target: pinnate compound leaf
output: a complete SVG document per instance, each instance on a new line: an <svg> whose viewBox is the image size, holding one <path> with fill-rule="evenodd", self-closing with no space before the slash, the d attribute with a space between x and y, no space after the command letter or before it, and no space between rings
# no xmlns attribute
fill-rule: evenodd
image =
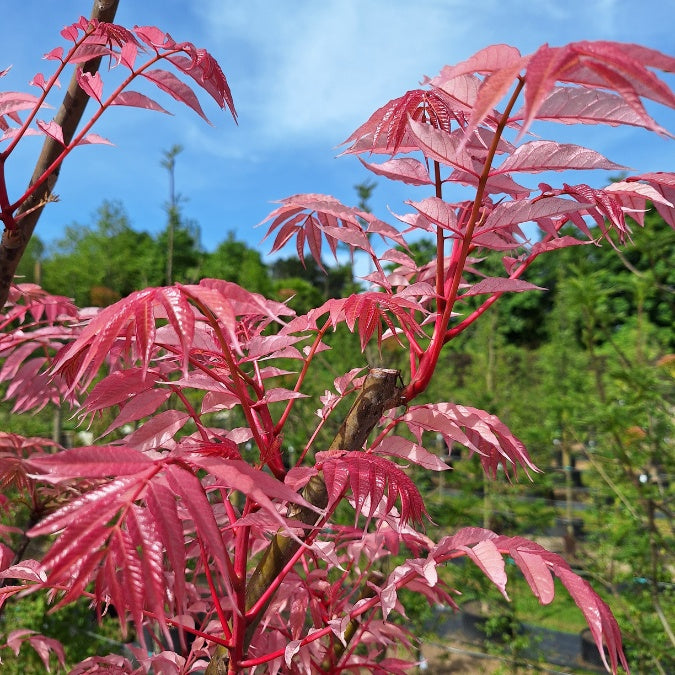
<svg viewBox="0 0 675 675"><path fill-rule="evenodd" d="M180 45L188 56L180 54L171 55L167 58L174 66L193 79L211 96L220 108L227 106L235 122L238 120L231 91L226 78L217 61L205 50L195 48L189 41Z"/></svg>
<svg viewBox="0 0 675 675"><path fill-rule="evenodd" d="M584 615L607 669L617 672L619 662L628 673L629 669L623 650L619 627L609 608L587 582L573 571L560 555L548 551L538 544L521 537L505 537L481 528L465 528L452 535L441 539L429 553L429 558L440 564L463 555L469 556L504 593L506 580L503 561L499 562L503 555L509 555L522 571L532 591L542 604L550 603L554 596L553 574L558 577ZM610 664L608 664L603 653L603 643L607 646Z"/></svg>
<svg viewBox="0 0 675 675"><path fill-rule="evenodd" d="M400 499L401 506L400 511L402 525L409 521L421 522L426 511L423 500L413 481L395 464L383 458L361 452L348 452L338 457L326 459L322 466L330 503L333 503L341 497L346 489L350 489L354 498L356 517L363 511L368 517L372 517L384 496L386 500L384 507L384 513L390 513L397 499Z"/></svg>
<svg viewBox="0 0 675 675"><path fill-rule="evenodd" d="M427 314L425 307L412 296L407 296L402 293L396 295L374 291L351 295L346 298L331 299L312 312L314 316L320 316L328 312L333 326L344 322L352 332L358 321L358 330L362 350L366 346L373 334L377 332L378 345L381 341L383 324L395 334L397 330L396 326L392 320L392 315L403 332L408 335L423 332L411 313L417 311Z"/></svg>
<svg viewBox="0 0 675 675"><path fill-rule="evenodd" d="M379 109L343 143L353 145L345 152L379 152L393 155L400 151L407 151L407 134L409 120L418 122L423 126L450 131L451 120L458 118L452 102L442 90L431 91L417 89L406 92L403 96L390 101Z"/></svg>
<svg viewBox="0 0 675 675"><path fill-rule="evenodd" d="M335 257L339 242L347 244L351 250L360 249L369 254L377 265L377 261L365 231L374 231L383 236L397 236L396 231L386 232L386 224L380 222L366 211L345 206L332 196L316 194L299 194L282 200L282 205L269 214L259 225L272 221L264 238L268 238L273 232L278 230L272 248L273 252L279 250L292 239L296 237L296 250L302 261L306 244L316 263L323 268L321 257L323 239L327 242L332 253Z"/></svg>
<svg viewBox="0 0 675 675"><path fill-rule="evenodd" d="M459 443L479 455L484 471L495 479L500 464L508 477L512 472L515 476L517 466L521 466L529 476L529 471L539 471L530 458L524 445L497 417L479 409L445 402L408 407L406 413L394 419L406 425L421 444L422 432L427 431L441 434L447 446L451 448L453 443Z"/></svg>
<svg viewBox="0 0 675 675"><path fill-rule="evenodd" d="M183 291L177 287L163 288L150 288L135 292L96 314L82 330L77 339L63 349L56 357L52 370L63 374L70 386L69 393L77 386L87 388L109 355L114 344L123 337L125 347L130 353L131 359L140 358L142 367L147 368L150 357L156 345L155 321L165 319L180 343L184 373L187 368L187 363L194 336L195 314ZM128 340L133 335L137 341Z"/></svg>

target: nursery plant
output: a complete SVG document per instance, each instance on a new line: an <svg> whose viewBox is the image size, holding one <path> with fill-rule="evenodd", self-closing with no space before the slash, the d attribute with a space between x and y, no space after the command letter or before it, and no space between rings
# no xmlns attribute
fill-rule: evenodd
<svg viewBox="0 0 675 675"><path fill-rule="evenodd" d="M605 42L579 42L560 47L543 46L528 56L505 44L488 47L382 106L345 141L345 150L376 176L410 185L409 212L392 216L392 224L322 194L303 194L284 198L265 221L272 252L293 241L300 260L309 254L321 266L323 253L345 245L372 264L361 292L330 300L304 314L232 283L216 279L140 290L103 309L80 308L31 284L13 283L2 320L0 377L17 415L68 402L82 425L101 431L92 445L65 449L49 440L0 433L1 504L6 516L0 532L0 603L18 602L31 593L46 593L56 609L85 597L99 617L112 612L133 639L125 653L94 657L70 666L73 673L273 673L404 672L414 664L415 637L391 617L405 611L397 595L404 588L455 608L462 580L445 574L447 562L464 557L479 568L507 599L506 557L515 562L540 603L552 603L556 576L582 611L609 671L628 670L618 626L607 603L561 557L528 540L470 526L431 540L424 498L407 470L446 471L449 465L423 445L428 436L468 449L491 480L535 479L538 469L522 443L494 414L453 399L452 382L447 382L447 401L423 399L444 348L507 293L542 292L525 278L532 261L566 246L598 246L590 227L597 224L606 242L627 240L651 203L674 226L675 174L654 172L628 177L601 189L582 183L528 185L533 174L624 169L590 148L535 137L536 123L627 125L672 138L646 110L643 99L675 108L675 95L657 71L675 71L675 59L643 46ZM36 93L0 93L0 202L6 242L21 236L23 207L77 145L103 141L90 129L113 104L163 111L161 103L130 86L151 85L206 117L193 87L195 83L235 116L227 80L211 55L152 27L127 27L83 18L61 32L67 44L48 53L55 73L33 78ZM339 374L332 389L307 403L311 375L330 358L331 333L343 326L355 333L363 353L405 356L405 368L360 367ZM4 175L17 144L36 132L63 144L59 155L17 200L8 196ZM94 112L70 141L63 140L59 122L43 119L45 101L67 66L74 66L79 87L91 98ZM63 648L53 639L14 627L1 637L5 660L28 644L65 668ZM285 437L299 405L316 411L302 420L306 443L291 455ZM435 238L435 260L419 266L406 251L420 234ZM118 80L111 90L81 66L94 57L103 57ZM490 250L502 253L503 274L481 276L481 260Z"/></svg>

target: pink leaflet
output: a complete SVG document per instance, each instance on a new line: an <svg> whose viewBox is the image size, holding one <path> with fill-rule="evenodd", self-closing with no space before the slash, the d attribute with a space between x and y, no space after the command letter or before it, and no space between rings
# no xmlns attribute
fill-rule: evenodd
<svg viewBox="0 0 675 675"><path fill-rule="evenodd" d="M521 570L531 589L542 605L548 604L554 599L555 590L553 581L550 570L540 555L536 552L529 551L519 547L515 547L510 550L510 553L516 563Z"/></svg>
<svg viewBox="0 0 675 675"><path fill-rule="evenodd" d="M167 114L172 114L154 100L143 94L135 91L124 91L114 98L111 105L128 106L142 108Z"/></svg>
<svg viewBox="0 0 675 675"><path fill-rule="evenodd" d="M47 576L38 560L26 559L14 565L3 568L0 574L0 579L17 579L39 583L47 581ZM3 544L3 554L5 549L9 550ZM14 557L12 553L10 560Z"/></svg>
<svg viewBox="0 0 675 675"><path fill-rule="evenodd" d="M100 436L103 437L125 424L136 421L149 416L156 412L160 405L168 399L172 392L168 387L161 389L150 389L140 392L129 399L123 406L121 411Z"/></svg>
<svg viewBox="0 0 675 675"><path fill-rule="evenodd" d="M0 116L15 113L22 110L33 109L39 100L38 97L31 94L20 92L0 92ZM48 107L45 103L42 107Z"/></svg>
<svg viewBox="0 0 675 675"><path fill-rule="evenodd" d="M448 82L460 76L477 73L490 73L521 62L521 55L517 48L504 44L495 44L482 49L466 60L454 66L445 66L439 75L432 79L430 83L435 86L443 86Z"/></svg>
<svg viewBox="0 0 675 675"><path fill-rule="evenodd" d="M56 60L63 61L63 55L64 51L63 47L59 46L59 47L54 48L42 56L46 60Z"/></svg>
<svg viewBox="0 0 675 675"><path fill-rule="evenodd" d="M36 468L53 479L118 477L116 476L134 475L153 466L154 462L142 453L125 446L89 446L77 448L67 449L51 455L45 455L29 458L28 465Z"/></svg>
<svg viewBox="0 0 675 675"><path fill-rule="evenodd" d="M273 357L300 341L305 340L306 336L297 336L277 334L273 335L256 336L249 341L246 360Z"/></svg>
<svg viewBox="0 0 675 675"><path fill-rule="evenodd" d="M110 349L120 334L124 335L129 325L133 324L135 309L138 304L146 303L151 304L158 290L150 288L132 293L126 298L100 311L84 328L76 340L61 351L55 359L52 367L54 372L66 371L71 385L69 392L77 385L84 387L88 386L109 354Z"/></svg>
<svg viewBox="0 0 675 675"><path fill-rule="evenodd" d="M217 569L231 602L234 602L232 586L227 562L228 556L218 524L215 519L212 506L207 497L201 482L193 473L177 465L166 466L166 476L168 484L172 491L180 497L204 543L206 549L214 558ZM210 462L215 462L214 458L209 458Z"/></svg>
<svg viewBox="0 0 675 675"><path fill-rule="evenodd" d="M153 387L159 379L159 374L155 372L143 372L139 367L120 371L116 371L105 377L96 384L89 394L83 407L83 411L87 413L96 411L126 402L129 398Z"/></svg>
<svg viewBox="0 0 675 675"><path fill-rule="evenodd" d="M167 57L174 66L193 79L211 96L220 108L227 107L236 123L237 121L237 114L228 82L217 61L205 50L196 48L190 43L181 43L185 53L189 54L189 58L178 53Z"/></svg>
<svg viewBox="0 0 675 675"><path fill-rule="evenodd" d="M175 594L178 612L183 612L185 605L185 571L186 563L185 542L182 535L183 527L177 512L177 501L173 492L163 482L153 482L148 487L146 499L147 507L154 519L159 532L159 536L165 547L174 575L174 581L173 590Z"/></svg>
<svg viewBox="0 0 675 675"><path fill-rule="evenodd" d="M419 161L413 158L404 158L392 159L379 164L368 163L359 157L359 159L366 168L377 175L383 176L392 180L398 180L410 185L422 185L433 184L426 167Z"/></svg>
<svg viewBox="0 0 675 675"><path fill-rule="evenodd" d="M483 224L476 231L476 236L483 232L537 220L537 219L578 212L592 204L588 203L581 203L557 197L541 197L524 200L504 201L496 205Z"/></svg>
<svg viewBox="0 0 675 675"><path fill-rule="evenodd" d="M170 639L165 612L165 599L170 601L173 597L173 589L167 587L164 572L164 562L165 546L160 537L160 532L152 515L147 508L132 504L128 512L126 524L131 542L140 562L143 603L156 617L166 639Z"/></svg>
<svg viewBox="0 0 675 675"><path fill-rule="evenodd" d="M437 197L429 197L419 202L406 202L433 223L457 234L461 235L458 226L456 212L452 205Z"/></svg>
<svg viewBox="0 0 675 675"><path fill-rule="evenodd" d="M183 361L182 366L184 376L187 372L187 367L190 348L194 336L195 318L193 310L181 289L177 287L170 287L168 288L158 289L157 297L163 308L166 312L169 323L174 329L179 337L183 351L182 358Z"/></svg>
<svg viewBox="0 0 675 675"><path fill-rule="evenodd" d="M135 26L134 29L135 34L144 42L153 49L162 47L171 48L175 43L168 34L162 31L157 26Z"/></svg>
<svg viewBox="0 0 675 675"><path fill-rule="evenodd" d="M673 71L673 58L657 51L635 45L626 45L622 43L603 41L580 41L570 45L571 49L583 56L579 61L600 73L604 73L605 87L608 79L608 71L612 72L622 80L633 91L639 96L649 98L666 106L675 107L675 95L665 82L661 81L654 72L648 69L643 57L647 58L654 67L668 71ZM640 52L640 58L631 55Z"/></svg>
<svg viewBox="0 0 675 675"><path fill-rule="evenodd" d="M490 175L516 171L538 172L549 171L605 169L603 170L625 170L627 167L612 162L593 150L573 144L562 144L551 141L532 141L519 146L500 166L492 171Z"/></svg>
<svg viewBox="0 0 675 675"><path fill-rule="evenodd" d="M14 552L10 547L3 543L0 543L0 574L9 568L14 559ZM0 533L5 535L15 529L18 533L22 533L21 528L11 528L8 526L0 526ZM0 502L0 506L6 507L6 498L3 494L3 498ZM23 562L28 562L27 560Z"/></svg>
<svg viewBox="0 0 675 675"><path fill-rule="evenodd" d="M598 89L590 89L580 86L555 86L541 105L537 114L537 119L566 124L607 124L612 126L627 125L650 128L642 116L637 114L633 108L627 104L622 97L612 93ZM509 120L518 121L523 119L524 112L521 108Z"/></svg>
<svg viewBox="0 0 675 675"><path fill-rule="evenodd" d="M125 438L125 444L129 447L142 452L165 447L173 448L175 442L173 437L186 423L190 418L187 413L177 410L166 410L156 415Z"/></svg>
<svg viewBox="0 0 675 675"><path fill-rule="evenodd" d="M226 459L241 460L241 456L239 452L237 444L233 441L223 436L217 436L209 441L204 440L198 432L195 435L183 437L178 443L173 451L172 456L176 456L187 453Z"/></svg>
<svg viewBox="0 0 675 675"><path fill-rule="evenodd" d="M112 145L114 144L111 141L95 133L90 133L92 134L88 134L81 139L77 145L97 144Z"/></svg>
<svg viewBox="0 0 675 675"><path fill-rule="evenodd" d="M319 514L322 510L310 504L299 494L283 483L264 471L256 469L243 460L224 459L211 456L192 456L190 462L216 477L218 483L241 492L254 500L274 517L281 527L285 527L285 522L273 500L280 500L298 504Z"/></svg>
<svg viewBox="0 0 675 675"><path fill-rule="evenodd" d="M57 660L61 667L65 668L65 655L63 647L58 640L38 634L28 636L27 642L36 651L48 673L51 666L50 665L50 655L52 652L56 655Z"/></svg>
<svg viewBox="0 0 675 675"><path fill-rule="evenodd" d="M430 84L440 89L452 99L457 104L458 108L463 108L470 114L475 104L478 91L483 81L474 74L468 74L458 75L449 79L445 79L444 74L449 67L444 67L438 76L430 80Z"/></svg>
<svg viewBox="0 0 675 675"><path fill-rule="evenodd" d="M472 157L465 148L462 148L462 137L414 120L410 119L408 123L411 132L417 141L419 148L426 157L439 162L477 175Z"/></svg>
<svg viewBox="0 0 675 675"><path fill-rule="evenodd" d="M506 590L507 577L505 570L504 559L492 539L487 538L472 546L458 547L464 549L467 555L484 573L497 587L502 595L509 600Z"/></svg>
<svg viewBox="0 0 675 675"><path fill-rule="evenodd" d="M97 72L93 75L82 70L76 70L77 82L86 95L96 100L100 104L103 97L103 81L101 78L101 74Z"/></svg>
<svg viewBox="0 0 675 675"><path fill-rule="evenodd" d="M553 569L583 614L587 622L606 668L616 672L619 660L627 672L631 672L622 647L621 634L617 622L606 604L595 592L587 581L577 575L566 566L555 565ZM603 642L607 646L611 664L607 664L603 648Z"/></svg>
<svg viewBox="0 0 675 675"><path fill-rule="evenodd" d="M465 135L460 148L464 148L470 136L485 120L493 111L495 107L504 97L511 88L514 82L528 61L529 57L519 58L495 71L486 77L478 91L469 122L465 130Z"/></svg>
<svg viewBox="0 0 675 675"><path fill-rule="evenodd" d="M168 71L160 69L143 71L142 76L154 83L159 88L170 95L176 100L183 103L192 109L209 124L211 124L204 112L194 91L186 84L179 79L172 73Z"/></svg>
<svg viewBox="0 0 675 675"><path fill-rule="evenodd" d="M40 131L46 135L52 138L65 147L62 129L60 125L53 121L47 122L40 120L36 120L36 124Z"/></svg>
<svg viewBox="0 0 675 675"><path fill-rule="evenodd" d="M258 401L254 406L255 407L265 404L291 400L301 398L308 398L309 396L305 394L284 388L279 387L275 387L265 391L263 398Z"/></svg>
<svg viewBox="0 0 675 675"><path fill-rule="evenodd" d="M428 451L421 445L400 436L387 436L380 444L372 449L373 453L389 455L408 460L425 468L435 471L439 471L450 470L451 468L437 456Z"/></svg>
<svg viewBox="0 0 675 675"><path fill-rule="evenodd" d="M529 59L525 75L525 92L524 121L519 134L519 139L523 137L538 113L539 109L550 93L558 77L558 73L564 73L569 64L578 58L571 50L569 46L552 48L545 44L540 47Z"/></svg>
<svg viewBox="0 0 675 675"><path fill-rule="evenodd" d="M632 181L643 180L647 182L662 195L664 199L672 204L675 204L675 174L664 172L653 172L630 178L627 180ZM671 206L667 206L657 201L655 205L659 213L670 226L675 228L675 207Z"/></svg>
<svg viewBox="0 0 675 675"><path fill-rule="evenodd" d="M546 290L541 287L521 279L513 279L501 277L488 277L473 285L464 293L460 297L460 299L467 297L484 294L490 294L508 292L522 292L532 290Z"/></svg>

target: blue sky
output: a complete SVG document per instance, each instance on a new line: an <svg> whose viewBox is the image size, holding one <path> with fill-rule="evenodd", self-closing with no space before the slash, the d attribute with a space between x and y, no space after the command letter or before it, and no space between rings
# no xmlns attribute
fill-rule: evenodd
<svg viewBox="0 0 675 675"><path fill-rule="evenodd" d="M675 2L666 0L569 0L565 2L545 0L303 0L121 0L116 22L129 26L154 24L180 41L187 40L207 49L218 59L231 85L239 117L238 126L205 97L201 97L213 127L170 98L156 97L174 116L122 108L111 110L95 130L116 145L79 147L65 163L56 190L61 202L47 206L36 232L47 242L59 236L66 223L90 223L94 212L104 199L121 199L135 228L155 232L164 226L169 177L160 164L162 152L178 142L186 149L177 157L176 186L184 198L183 215L199 222L204 248L211 249L230 232L266 254L269 243L259 244L265 230L252 228L274 208L273 201L295 193L316 192L331 194L349 205L357 202L354 186L371 176L354 157L337 157L340 143L379 106L417 86L423 75L435 76L445 64L460 62L484 46L503 41L529 54L545 41L554 46L581 39L601 39L640 43L667 53L675 54ZM40 56L61 43L59 29L91 11L91 0L27 0L4 3L0 25L0 70L12 64L12 71L0 81L0 90L31 91L27 83L37 71L50 72ZM675 143L629 128L586 127L584 136L571 136L568 128L556 126L557 138L584 143L637 171L660 170L675 171ZM372 205L375 215L392 222L387 210L405 212L404 200L428 197L426 188L407 188L378 179ZM27 139L8 165L11 198L17 198L29 178L42 141ZM664 109L652 109L659 122L675 133L675 113Z"/></svg>

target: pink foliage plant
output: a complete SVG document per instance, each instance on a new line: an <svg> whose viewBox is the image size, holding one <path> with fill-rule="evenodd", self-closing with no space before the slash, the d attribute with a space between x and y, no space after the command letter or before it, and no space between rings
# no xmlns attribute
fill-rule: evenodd
<svg viewBox="0 0 675 675"><path fill-rule="evenodd" d="M674 72L675 59L642 46L605 42L580 42L561 47L543 46L529 56L503 44L489 47L381 107L347 139L345 154L354 155L377 176L430 191L392 224L324 195L308 194L284 198L266 221L273 252L294 240L300 258L345 246L372 261L367 290L329 301L299 317L286 305L218 279L140 290L100 311L84 310L29 283L13 285L0 336L1 377L17 414L69 400L82 421L105 414L110 424L96 444L66 449L44 440L0 433L0 481L39 515L26 532L4 525L0 531L0 605L15 596L45 590L56 607L86 597L100 616L113 606L124 631L131 622L140 644L134 656L93 657L74 667L73 673L128 673L349 672L400 673L414 665L401 651L415 640L392 616L403 611L397 594L406 587L430 601L455 607L455 592L438 574L446 562L466 557L507 597L506 556L513 560L542 605L552 602L556 577L580 607L609 670L628 669L618 625L605 601L559 556L528 540L471 527L432 540L424 531L425 502L406 467L439 473L450 468L423 445L426 431L469 449L491 478L539 471L520 440L494 414L452 401L421 402L445 345L480 318L503 294L537 289L524 277L535 258L570 245L597 245L590 228L624 242L650 203L674 226L675 175L656 172L628 177L601 189L582 184L524 186L528 175L542 172L621 169L593 149L531 137L533 123L630 125L671 137L645 110L644 99L675 108L675 96L656 71ZM6 160L22 138L31 133L61 138L58 124L40 118L46 96L65 67L100 55L128 73L121 86L106 94L101 76L80 72L78 83L94 102L96 112L61 153L58 164L79 144L102 141L90 128L112 104L165 111L152 97L128 88L136 80L154 86L206 118L189 79L235 116L227 81L212 56L188 43L177 43L156 28L127 28L83 19L61 32L71 46L50 51L56 73L33 78L38 94L0 93L0 207L7 232L17 227L15 213L34 187L12 202L3 180ZM390 344L408 356L404 372L378 368L345 372L316 403L317 417L307 420L307 441L290 466L283 434L296 404L305 397L317 354L329 348L327 335L341 324L357 334L362 349ZM471 284L465 275L487 250L503 253L504 274ZM15 631L3 637L6 648L31 643L48 662L50 649L63 664L61 646L29 632ZM420 267L407 252L407 242L421 232L435 237L436 258ZM9 543L44 536L49 544L40 560L27 559ZM227 430L213 425L213 412L238 410L244 425ZM403 552L405 561L384 575L378 563ZM331 444L317 441L330 424L340 428ZM353 511L350 526L335 518L338 507ZM449 196L457 185L471 196L456 202ZM468 312L464 300L476 296L482 301ZM537 227L537 237L526 237L524 224Z"/></svg>

